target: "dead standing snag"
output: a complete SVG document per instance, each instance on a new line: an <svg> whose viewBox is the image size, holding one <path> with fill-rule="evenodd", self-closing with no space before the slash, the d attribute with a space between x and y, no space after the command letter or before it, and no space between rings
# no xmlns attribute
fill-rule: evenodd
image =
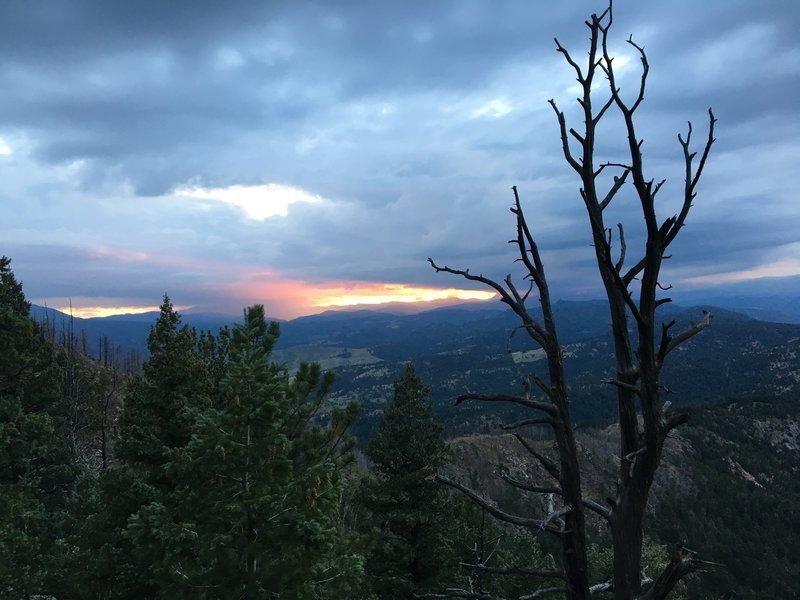
<svg viewBox="0 0 800 600"><path fill-rule="evenodd" d="M556 588L569 598L588 600L594 591L612 591L618 600L666 598L679 579L710 564L685 556L678 548L666 569L653 580L642 580L641 563L645 509L655 473L662 457L663 445L670 431L687 420L685 415L672 413L661 400L660 372L669 352L710 325L711 314L681 332L673 333L674 322L658 323L655 310L671 299L658 296L665 288L658 280L669 247L686 221L714 139L715 116L709 108L709 133L699 154L691 149L692 127L678 138L684 158L685 178L678 213L660 221L654 203L665 182L647 178L634 117L643 102L650 68L644 48L630 39L626 40L639 56L642 68L638 91L631 103L622 98L607 43L613 17L611 3L607 10L585 22L591 33L587 64L579 65L556 38L556 49L575 72L582 93L577 101L583 116L582 132L572 128L554 100L549 102L556 116L564 159L580 178L580 194L587 213L597 265L609 306L615 357L615 377L606 381L616 389L620 435L617 492L607 500L608 507L584 496L562 357L544 266L531 228L526 220L516 186L511 211L516 216L516 238L509 242L515 245L531 287L521 294L509 275L501 282L429 261L436 271L451 273L490 286L517 315L525 332L547 353L547 378L535 380L542 397L534 399L529 391L523 396L465 394L458 401L515 402L538 413L534 421L550 425L558 454L555 460L542 455L520 435L520 442L553 479L538 486L561 499L545 520L506 514L473 491L444 478L442 482L460 490L501 520L549 532L558 538L562 549L561 568L541 576L565 580L568 589ZM626 184L631 183L645 223L646 241L627 269L632 249L626 244L623 224L617 224L619 251L612 254L612 228L605 224L605 212ZM614 552L612 581L591 586L588 577L585 513L587 509L599 514L608 523ZM600 162L595 155L596 130L602 119L614 111L622 118L626 139L626 162ZM525 305L529 293L536 288L543 316L536 320ZM598 75L609 81L602 102L595 107L592 87ZM603 172L616 172L610 183L600 178ZM638 335L629 333L629 317ZM465 590L449 590L446 594L456 596Z"/></svg>

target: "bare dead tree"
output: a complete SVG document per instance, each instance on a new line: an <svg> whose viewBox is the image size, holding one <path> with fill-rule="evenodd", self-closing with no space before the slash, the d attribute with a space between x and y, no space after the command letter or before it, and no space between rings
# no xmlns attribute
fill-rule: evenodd
<svg viewBox="0 0 800 600"><path fill-rule="evenodd" d="M603 504L584 495L568 392L547 279L536 240L524 214L517 188L513 186L517 236L509 242L515 244L530 287L520 292L510 274L501 282L429 261L436 271L449 273L490 286L521 320L521 328L547 353L547 378L534 377L538 394L527 388L524 396L463 394L455 401L512 402L538 414L525 422L545 424L552 430L558 457L553 460L520 435L516 438L552 479L535 487L504 476L510 485L560 500L550 503L549 514L541 519L507 513L456 481L440 478L443 483L461 491L500 521L544 531L558 538L562 549L561 567L536 571L537 576L552 580L552 585L524 598L538 597L547 593L563 593L569 598L584 600L599 592L612 592L617 599L659 600L666 598L680 579L709 565L677 547L664 571L653 580L643 580L641 569L644 520L649 493L662 456L664 442L672 430L688 420L685 414L673 414L661 400L661 371L666 358L676 347L709 326L711 314L679 333L672 333L676 322L657 323L656 309L671 299L659 296L661 267L669 247L685 223L714 139L715 114L709 109L709 130L698 159L691 147L693 126L689 122L687 135L677 135L686 168L679 213L659 221L654 201L665 181L656 182L646 175L641 151L643 145L633 118L644 100L650 67L644 48L629 38L627 42L640 57L642 68L638 90L631 103L622 97L608 46L608 34L612 24L612 4L586 22L591 34L587 63L580 65L556 38L555 47L575 73L583 94L576 100L584 116L581 131L572 128L554 100L549 102L557 118L564 158L581 180L580 193L589 219L596 262L609 305L617 376L606 381L616 389L619 426L619 466L616 493ZM617 224L619 251L612 254L612 229L606 226L605 211L629 181L640 206L647 237L640 254L630 262L622 223ZM608 526L613 547L613 580L592 585L587 574L586 510L598 514ZM623 162L600 162L595 155L596 131L601 120L615 112L621 117L626 135L627 157ZM491 598L488 594L452 589L443 593L448 597ZM541 318L535 318L525 304L534 290L541 306ZM595 105L595 78L604 76L608 83L601 102ZM629 318L636 329L636 336L629 329Z"/></svg>

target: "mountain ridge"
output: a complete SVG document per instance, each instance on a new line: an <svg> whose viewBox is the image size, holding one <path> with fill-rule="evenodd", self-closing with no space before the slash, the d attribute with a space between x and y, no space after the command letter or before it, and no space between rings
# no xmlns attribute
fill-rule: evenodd
<svg viewBox="0 0 800 600"><path fill-rule="evenodd" d="M435 416L452 433L463 431L493 431L517 414L514 407L498 406L489 411L483 406L468 403L453 411L449 406L460 393L521 393L523 381L533 375L546 376L546 366L538 350L519 327L517 317L509 310L467 310L457 307L445 307L406 316L368 310L334 312L303 317L281 323L282 334L275 347L274 358L294 371L301 361L313 360L336 373L337 381L331 398L339 404L355 399L363 406L359 434L366 440L392 391L392 383L407 361L413 361L431 391ZM663 382L672 402L687 404L717 402L758 391L788 393L800 389L800 325L771 323L719 307L668 305L660 311L664 320L676 319L675 332L701 318L704 309L715 313L711 327L675 350L664 368ZM615 408L613 389L601 382L613 376L613 342L610 336L608 309L604 301L562 301L554 304L575 419L581 422L600 422L612 418ZM72 319L75 335L84 336L89 354L99 355L102 336L108 336L113 344L136 349L144 358L150 325L140 317ZM233 322L233 318L186 313L183 322L198 329L214 331ZM67 316L46 308L50 324L66 323ZM41 309L32 310L34 318L43 318Z"/></svg>

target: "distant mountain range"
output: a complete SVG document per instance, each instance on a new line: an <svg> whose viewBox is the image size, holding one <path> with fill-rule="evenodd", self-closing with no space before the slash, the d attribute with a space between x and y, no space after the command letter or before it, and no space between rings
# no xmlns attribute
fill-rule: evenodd
<svg viewBox="0 0 800 600"><path fill-rule="evenodd" d="M762 320L787 323L800 323L800 276L789 276L787 277L765 277L754 280L738 281L692 291L671 291L673 299L678 303L689 306L703 304L726 308Z"/></svg>
<svg viewBox="0 0 800 600"><path fill-rule="evenodd" d="M280 323L282 332L274 357L294 369L302 360L317 361L338 375L333 399L342 403L354 398L362 404L361 435L368 435L392 392L392 383L406 361L413 361L431 391L436 417L452 431L496 431L498 424L515 418L514 407L467 405L452 409L452 398L463 392L520 392L523 377L533 374L546 375L543 355L517 327L516 317L499 304L440 308L415 314L401 315L371 310L333 311ZM701 318L703 308L714 312L713 325L672 354L662 380L677 404L716 402L749 394L791 392L800 388L800 324L764 322L723 308L667 305L662 310L663 319L676 319L679 325ZM598 422L611 417L615 409L613 390L600 382L612 374L613 360L607 305L602 301L559 301L554 306L570 382L575 419ZM146 355L146 337L157 313L72 320L76 335L84 336L89 354L98 354L101 337L107 336L111 343ZM184 314L184 321L199 330L217 330L235 320L227 315ZM55 310L33 306L32 317L53 323L57 330L68 323L69 317Z"/></svg>

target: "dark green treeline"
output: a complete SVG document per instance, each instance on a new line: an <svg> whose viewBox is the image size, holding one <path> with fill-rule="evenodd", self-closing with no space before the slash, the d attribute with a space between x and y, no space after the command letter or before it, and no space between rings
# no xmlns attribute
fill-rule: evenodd
<svg viewBox="0 0 800 600"><path fill-rule="evenodd" d="M314 363L303 364L295 374L270 359L279 331L277 323L267 323L261 305L246 309L242 325L212 333L189 329L166 296L148 339L149 357L140 372L131 376L108 351L100 361L86 356L68 329L57 334L51 324L36 324L7 258L0 259L0 598L198 598L409 598L420 592L473 583L458 563L474 561L479 538L493 535L480 513L433 482L433 474L447 466L450 457L439 426L432 421L429 394L411 365L400 375L376 435L366 451L370 466L359 465L351 431L358 412L355 405L333 407L326 399L334 378Z"/></svg>

